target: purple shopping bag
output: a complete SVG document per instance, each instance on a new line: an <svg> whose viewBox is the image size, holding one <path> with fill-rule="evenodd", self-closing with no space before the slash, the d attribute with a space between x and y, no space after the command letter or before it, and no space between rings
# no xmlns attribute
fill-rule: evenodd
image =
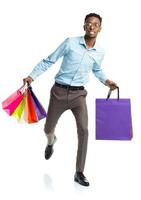
<svg viewBox="0 0 141 200"><path fill-rule="evenodd" d="M108 99L96 99L96 139L99 140L131 140L132 136L132 127L131 108L131 104L130 99L120 99L119 96L119 88L117 88L118 94L118 98L116 99L109 98L111 94L111 90L110 89L107 98Z"/></svg>
<svg viewBox="0 0 141 200"><path fill-rule="evenodd" d="M31 86L30 85L28 89L32 98L32 100L34 107L38 120L40 120L46 117L47 115L45 109L43 107L34 93Z"/></svg>

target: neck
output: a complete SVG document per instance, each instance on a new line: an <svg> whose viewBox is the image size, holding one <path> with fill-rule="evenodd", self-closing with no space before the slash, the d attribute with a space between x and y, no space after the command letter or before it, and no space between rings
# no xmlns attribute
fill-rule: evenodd
<svg viewBox="0 0 141 200"><path fill-rule="evenodd" d="M88 48L92 48L94 45L96 41L96 38L90 38L90 37L86 35L84 36L86 44L86 45Z"/></svg>

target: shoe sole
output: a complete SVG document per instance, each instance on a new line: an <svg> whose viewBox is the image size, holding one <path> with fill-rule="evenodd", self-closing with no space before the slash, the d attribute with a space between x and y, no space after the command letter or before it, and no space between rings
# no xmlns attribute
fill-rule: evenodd
<svg viewBox="0 0 141 200"><path fill-rule="evenodd" d="M77 178L74 178L74 181L78 183L83 186L89 186L89 184L87 184L87 185L80 182L79 182Z"/></svg>

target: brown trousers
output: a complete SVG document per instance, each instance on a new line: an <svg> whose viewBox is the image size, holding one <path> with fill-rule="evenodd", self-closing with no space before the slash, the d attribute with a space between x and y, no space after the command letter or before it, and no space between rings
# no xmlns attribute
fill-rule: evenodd
<svg viewBox="0 0 141 200"><path fill-rule="evenodd" d="M71 90L63 88L57 87L59 86L54 85L51 89L50 99L45 126L44 130L48 137L50 133L51 134L54 134L54 131L59 118L63 112L69 109L71 110L75 118L77 127L78 139L78 145L76 163L76 171L80 171L83 172L84 170L86 155L87 151L88 131L88 118L86 102L86 98L87 92L84 88L84 90Z"/></svg>

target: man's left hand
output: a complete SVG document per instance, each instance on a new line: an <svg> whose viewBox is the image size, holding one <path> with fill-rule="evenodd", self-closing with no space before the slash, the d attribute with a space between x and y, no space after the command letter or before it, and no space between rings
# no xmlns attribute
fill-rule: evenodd
<svg viewBox="0 0 141 200"><path fill-rule="evenodd" d="M108 79L107 81L106 79L105 85L106 85L111 89L109 90L114 90L118 88L116 87L118 87L116 83Z"/></svg>

